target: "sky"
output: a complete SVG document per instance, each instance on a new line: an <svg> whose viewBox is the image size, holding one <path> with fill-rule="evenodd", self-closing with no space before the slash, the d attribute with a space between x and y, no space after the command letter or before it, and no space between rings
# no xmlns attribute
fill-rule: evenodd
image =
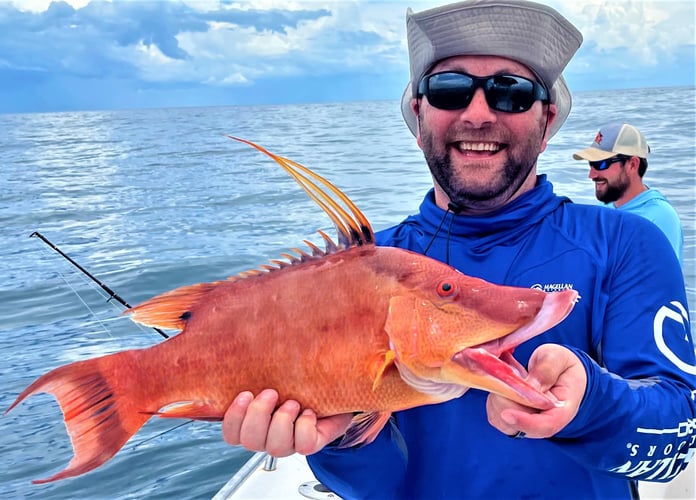
<svg viewBox="0 0 696 500"><path fill-rule="evenodd" d="M341 0L259 0L245 1L181 0L110 0L0 0L0 113L12 113L192 106L273 104L399 99L409 77L405 28L406 7L419 11L448 2ZM540 0L555 8L581 30L585 41L564 73L572 91L694 85L696 77L696 4L695 0Z"/></svg>

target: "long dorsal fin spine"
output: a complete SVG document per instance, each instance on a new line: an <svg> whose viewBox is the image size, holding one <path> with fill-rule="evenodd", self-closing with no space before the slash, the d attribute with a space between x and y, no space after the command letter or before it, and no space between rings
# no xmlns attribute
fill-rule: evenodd
<svg viewBox="0 0 696 500"><path fill-rule="evenodd" d="M343 233L354 244L372 243L374 239L374 233L366 217L348 197L329 181L301 164L270 152L264 148L250 141L236 137L228 136L230 138L247 144L264 153L273 159L290 174L307 193L327 214L335 224L339 235ZM315 179L324 186L347 206L353 215L352 216L311 179ZM355 234L350 233L350 229L355 230Z"/></svg>
<svg viewBox="0 0 696 500"><path fill-rule="evenodd" d="M286 253L280 255L288 259L289 263L277 260L269 261L279 267L261 266L263 270L251 270L238 274L240 278L254 276L316 258L355 246L359 246L374 243L374 233L370 224L366 217L348 197L328 180L302 165L294 161L270 152L263 147L252 142L244 139L228 135L228 138L244 143L267 155L283 168L327 215L333 223L337 232L337 243L322 231L317 231L325 242L325 251L305 240L311 251L311 255L296 248L290 249L298 254L297 256ZM335 198L339 199L347 209L337 202Z"/></svg>
<svg viewBox="0 0 696 500"><path fill-rule="evenodd" d="M329 198L315 183L305 176L298 173L286 164L287 160L281 157L274 157L275 160L282 165L287 167L286 169L290 174L306 192L315 203L317 203L333 222L338 234L339 240L342 236L348 238L351 230L355 222L345 210L333 200Z"/></svg>
<svg viewBox="0 0 696 500"><path fill-rule="evenodd" d="M295 174L291 174L314 201L321 206L324 211L328 214L336 227L340 239L342 236L360 245L362 238L359 236L360 232L360 227L354 218L342 207L334 200L327 195L310 177L316 179L323 184L341 199L345 204L347 197L327 180L301 165L286 158L278 156L276 161L281 161L289 168L293 167L300 168L310 176L301 174L294 170ZM321 196L321 200L317 199Z"/></svg>
<svg viewBox="0 0 696 500"><path fill-rule="evenodd" d="M323 177L315 173L306 167L292 160L286 158L282 158L286 162L313 178L317 180L327 187L334 194L349 208L353 215L353 217L347 215L340 205L336 205L346 217L358 223L353 226L361 233L364 233L364 228L369 228L368 234L373 235L371 225L365 216L350 199L346 194L341 191L329 181Z"/></svg>

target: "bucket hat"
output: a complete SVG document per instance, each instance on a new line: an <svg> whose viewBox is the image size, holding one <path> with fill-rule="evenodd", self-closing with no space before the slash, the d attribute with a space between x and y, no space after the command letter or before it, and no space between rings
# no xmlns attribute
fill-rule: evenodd
<svg viewBox="0 0 696 500"><path fill-rule="evenodd" d="M549 91L551 102L557 105L557 115L549 130L551 137L557 132L570 114L572 102L570 92L562 75L563 70L582 43L582 35L570 22L549 6L522 0L469 0L415 13L409 7L406 18L410 68L410 80L402 97L401 108L404 119L413 135L417 134L417 120L410 106L411 99L416 96L419 82L437 62L450 57L465 55L487 55L503 57L520 62L529 68Z"/></svg>

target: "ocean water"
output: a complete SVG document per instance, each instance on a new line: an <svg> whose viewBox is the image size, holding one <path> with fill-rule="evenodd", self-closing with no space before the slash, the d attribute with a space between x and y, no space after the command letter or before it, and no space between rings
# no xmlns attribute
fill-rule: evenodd
<svg viewBox="0 0 696 500"><path fill-rule="evenodd" d="M317 228L334 235L330 222L279 167L255 150L225 138L225 134L239 135L318 171L346 192L366 214L376 230L390 226L416 210L431 182L420 152L401 119L397 101L285 106L192 108L11 115L0 115L0 176L3 188L0 198L0 224L4 241L0 251L0 409L6 409L22 389L47 370L66 363L121 350L152 345L162 340L153 330L139 327L120 315L122 308L102 295L58 255L30 233L37 230L132 305L180 285L223 278L258 266L308 239L318 244ZM33 396L0 420L0 498L210 498L251 454L223 443L219 423L187 422L153 418L109 463L83 476L44 485L33 485L30 480L49 476L65 467L73 455L57 405L50 395ZM572 160L572 151L588 146L601 123L625 120L641 128L653 149L645 182L661 191L676 207L685 229L685 274L692 318L696 302L696 88L687 87L577 93L569 120L540 158L538 170L548 175L558 191L579 203L596 203L586 163Z"/></svg>

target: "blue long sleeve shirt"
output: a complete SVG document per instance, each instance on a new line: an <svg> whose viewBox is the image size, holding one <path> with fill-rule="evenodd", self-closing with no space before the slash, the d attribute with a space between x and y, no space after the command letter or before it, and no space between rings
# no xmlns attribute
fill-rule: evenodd
<svg viewBox="0 0 696 500"><path fill-rule="evenodd" d="M488 424L485 408L487 393L472 388L456 400L397 412L372 444L342 450L329 446L307 459L317 478L343 498L411 498L415 499L494 498L631 498L635 480L667 481L681 471L691 459L696 445L696 364L682 272L669 242L655 225L638 216L593 206L576 204L554 194L552 184L540 175L536 187L497 211L483 216L452 215L435 206L433 190L426 195L419 212L396 226L376 234L378 244L410 249L449 263L465 273L494 283L551 290L576 289L581 297L569 316L559 325L515 348L515 357L525 365L534 349L545 342L565 345L576 353L587 370L588 386L577 416L560 432L550 439L510 439Z"/></svg>
<svg viewBox="0 0 696 500"><path fill-rule="evenodd" d="M619 207L612 203L607 204L607 206L639 215L649 220L658 226L666 236L670 242L681 264L683 264L683 229L677 211L657 189L648 189Z"/></svg>

